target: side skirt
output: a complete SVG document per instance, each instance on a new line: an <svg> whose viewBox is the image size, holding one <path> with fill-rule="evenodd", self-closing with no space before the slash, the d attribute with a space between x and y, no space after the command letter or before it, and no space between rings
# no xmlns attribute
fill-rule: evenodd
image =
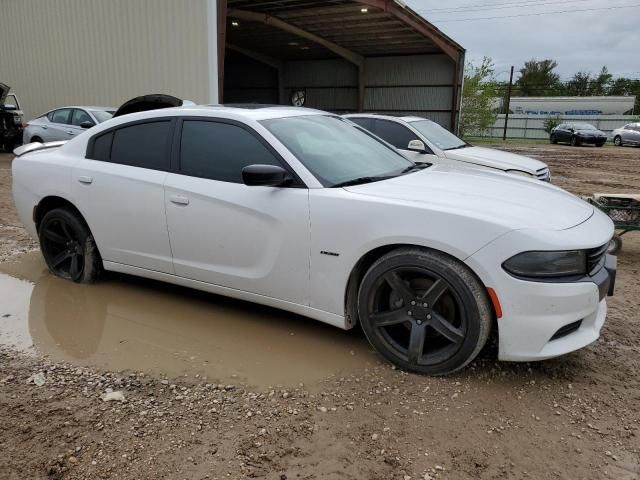
<svg viewBox="0 0 640 480"><path fill-rule="evenodd" d="M306 306L240 290L190 279L174 275L108 261L104 261L104 270L112 271L142 277L221 295L281 309L295 313L345 330L349 329L344 316L338 315Z"/></svg>

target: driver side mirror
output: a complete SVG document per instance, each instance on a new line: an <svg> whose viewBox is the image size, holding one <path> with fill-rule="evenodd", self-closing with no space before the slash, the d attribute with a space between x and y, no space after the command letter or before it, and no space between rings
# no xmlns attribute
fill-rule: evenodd
<svg viewBox="0 0 640 480"><path fill-rule="evenodd" d="M407 149L413 151L415 151L421 153L427 153L426 147L424 143L421 140L415 139L409 142Z"/></svg>
<svg viewBox="0 0 640 480"><path fill-rule="evenodd" d="M242 174L243 182L248 186L263 186L280 187L285 186L293 180L291 176L286 170L279 166L255 164L247 166L242 169Z"/></svg>
<svg viewBox="0 0 640 480"><path fill-rule="evenodd" d="M85 122L81 122L80 125L81 128L86 129L90 128L94 126L94 123L90 121L83 121Z"/></svg>

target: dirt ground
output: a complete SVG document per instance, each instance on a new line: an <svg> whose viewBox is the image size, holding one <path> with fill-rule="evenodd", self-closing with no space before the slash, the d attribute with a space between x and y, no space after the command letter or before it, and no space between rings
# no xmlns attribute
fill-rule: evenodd
<svg viewBox="0 0 640 480"><path fill-rule="evenodd" d="M609 300L609 315L599 340L587 348L555 360L528 364L495 362L495 349L489 348L461 374L443 378L421 377L394 369L367 348L360 332L342 332L322 327L304 330L309 321L289 314L278 324L276 311L265 312L274 322L267 338L277 344L257 352L252 382L213 369L207 377L196 368L173 371L124 369L70 355L65 362L55 353L74 338L73 327L49 342L51 350L42 351L34 325L25 330L36 346L27 352L6 345L0 348L0 479L203 479L207 478L334 479L636 479L640 478L640 235L630 233L620 254L616 295ZM549 163L555 183L577 194L640 192L640 149L510 145L498 147L535 157ZM10 196L10 156L0 157L0 258L3 272L17 270L15 261L41 262L37 253L24 254L38 246L27 237L16 216ZM117 277L107 281L107 288L145 289L173 296L167 302L203 303L204 307L233 309L238 320L256 315L255 307L209 295L195 297L185 290L168 293L159 286ZM108 303L106 324L133 311L135 318L147 310L141 297L121 300L138 306ZM301 384L277 373L302 365L311 370L315 363L324 365ZM183 323L161 304L145 322L162 321L164 330ZM154 348L172 340L142 333L150 347L138 342L135 349ZM94 301L79 306L69 321L83 322L82 312L90 312ZM0 322L20 321L7 311L8 305L0 305ZM106 392L122 392L124 399L103 402ZM353 359L330 361L344 351ZM225 324L217 324L220 335L227 335ZM29 279L19 287L29 289L35 279ZM128 333L120 328L120 338L126 342ZM229 341L241 342L246 331Z"/></svg>

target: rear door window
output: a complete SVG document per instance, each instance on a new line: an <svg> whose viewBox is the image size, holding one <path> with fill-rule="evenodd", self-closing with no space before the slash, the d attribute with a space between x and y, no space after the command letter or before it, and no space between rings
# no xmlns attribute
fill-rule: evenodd
<svg viewBox="0 0 640 480"><path fill-rule="evenodd" d="M70 118L72 109L68 109L59 109L52 112L51 113L50 121L54 123L65 124L70 124Z"/></svg>
<svg viewBox="0 0 640 480"><path fill-rule="evenodd" d="M375 122L375 128L374 133L395 147L399 149L407 150L409 142L413 140L419 140L419 138L408 128L402 125L392 121L376 119Z"/></svg>
<svg viewBox="0 0 640 480"><path fill-rule="evenodd" d="M357 117L355 118L347 118L354 123L371 132L373 132L374 126L374 120L370 118L365 118Z"/></svg>
<svg viewBox="0 0 640 480"><path fill-rule="evenodd" d="M183 123L180 147L180 174L227 182L242 183L242 169L247 166L257 164L283 166L273 153L253 134L240 126L214 121L185 120Z"/></svg>
<svg viewBox="0 0 640 480"><path fill-rule="evenodd" d="M142 123L126 126L95 138L90 158L98 160L107 160L114 163L149 169L168 171L170 167L169 147L170 143L171 122L167 120Z"/></svg>

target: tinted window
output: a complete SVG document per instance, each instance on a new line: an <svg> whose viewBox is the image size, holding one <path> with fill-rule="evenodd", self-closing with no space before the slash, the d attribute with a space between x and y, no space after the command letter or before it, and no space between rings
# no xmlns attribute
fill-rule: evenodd
<svg viewBox="0 0 640 480"><path fill-rule="evenodd" d="M350 118L347 120L349 120L355 123L363 128L372 132L373 130L373 126L374 120L370 118Z"/></svg>
<svg viewBox="0 0 640 480"><path fill-rule="evenodd" d="M51 114L50 121L55 122L53 123L67 124L69 123L69 119L71 111L71 109L58 109L60 110L56 110Z"/></svg>
<svg viewBox="0 0 640 480"><path fill-rule="evenodd" d="M115 130L111 151L110 162L157 170L169 170L168 144L170 127L170 121L160 121L133 125Z"/></svg>
<svg viewBox="0 0 640 480"><path fill-rule="evenodd" d="M399 149L407 150L409 142L413 140L418 140L417 136L407 128L397 123L384 120L376 120L375 125L375 134L395 147Z"/></svg>
<svg viewBox="0 0 640 480"><path fill-rule="evenodd" d="M180 170L182 174L229 182L242 183L242 169L246 166L254 164L261 164L281 166L281 164L269 150L253 135L241 127L224 123L188 120L183 122L180 152Z"/></svg>
<svg viewBox="0 0 640 480"><path fill-rule="evenodd" d="M96 124L86 111L79 109L74 109L72 116L72 125L76 126L80 126L84 122L91 122L92 125Z"/></svg>
<svg viewBox="0 0 640 480"><path fill-rule="evenodd" d="M114 134L113 131L95 138L93 146L93 151L89 158L97 160L108 161L110 157L111 147Z"/></svg>

